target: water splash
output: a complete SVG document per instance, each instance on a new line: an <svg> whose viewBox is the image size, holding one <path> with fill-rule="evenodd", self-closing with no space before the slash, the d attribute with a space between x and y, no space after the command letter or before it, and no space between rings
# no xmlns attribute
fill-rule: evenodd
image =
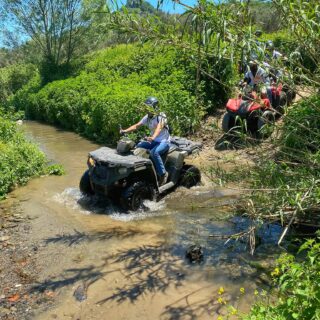
<svg viewBox="0 0 320 320"><path fill-rule="evenodd" d="M165 207L165 201L163 200L158 202L150 201L148 200L144 201L144 208L140 210L136 211L130 211L126 213L118 207L114 205L107 199L96 196L84 196L78 188L67 188L61 193L59 193L53 196L53 200L73 210L81 212L83 214L104 214L115 220L127 222L129 221L146 219L153 216L166 214L167 213L162 211Z"/></svg>
<svg viewBox="0 0 320 320"><path fill-rule="evenodd" d="M146 200L143 204L144 204L144 208L140 210L136 211L130 211L127 213L123 213L117 212L113 214L110 215L111 218L115 220L127 222L137 220L141 220L152 217L157 216L161 216L169 214L169 212L163 209L166 207L164 199L158 202Z"/></svg>

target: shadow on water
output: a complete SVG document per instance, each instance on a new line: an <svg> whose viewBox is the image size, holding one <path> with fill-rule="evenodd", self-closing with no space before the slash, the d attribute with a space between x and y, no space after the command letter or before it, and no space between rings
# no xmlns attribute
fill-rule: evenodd
<svg viewBox="0 0 320 320"><path fill-rule="evenodd" d="M202 290L211 288L208 285L207 287L198 289L191 292L170 304L171 305L167 305L161 315L161 318L172 320L189 319L196 319L200 316L204 314L212 315L217 314L221 314L223 307L217 300L219 298L217 295L213 295L209 298L203 298L196 301L191 302L190 299L198 294ZM186 302L184 306L178 305L182 302Z"/></svg>
<svg viewBox="0 0 320 320"><path fill-rule="evenodd" d="M94 234L90 234L82 232L75 230L73 234L69 233L70 234L59 234L55 236L48 238L44 240L45 244L58 244L56 243L64 244L70 247L71 246L77 245L81 243L86 242L104 241L109 240L113 238L118 239L124 239L133 237L141 233L141 231L132 228L126 229L119 227L109 228L108 231L102 231Z"/></svg>
<svg viewBox="0 0 320 320"><path fill-rule="evenodd" d="M148 245L126 250L119 251L116 255L116 258L112 257L105 258L105 264L119 264L124 266L121 271L124 278L128 280L122 287L118 287L113 294L97 302L97 304L103 304L109 301L116 301L117 303L121 303L127 301L133 302L145 294L154 294L158 292L164 292L171 286L178 287L182 286L184 278L181 267L179 264L180 258L176 256L171 255L169 250L162 246L156 246Z"/></svg>
<svg viewBox="0 0 320 320"><path fill-rule="evenodd" d="M163 243L156 245L144 245L133 248L120 250L103 258L101 264L97 266L90 266L79 268L66 269L59 276L51 278L35 285L31 291L35 291L56 290L82 281L86 289L96 281L101 280L110 283L108 276L114 273L121 273L122 280L116 287L112 288L112 292L95 303L101 305L111 302L115 302L119 305L125 302L133 303L146 295L154 296L158 293L164 293L173 288L181 288L187 286L189 276L196 273L200 273L203 266L190 266L178 252L184 249L170 246ZM235 292L231 290L228 296L212 292L209 296L206 292L212 288L212 278L208 277L208 285L195 289L190 288L189 292L178 299L164 307L161 318L170 319L194 319L203 313L212 315L219 313L222 306L218 301L219 296L228 301L236 298ZM230 279L234 282L243 280L243 278L254 279L255 283L264 275L265 270L243 268L244 262L239 259L236 267L235 262L231 259L215 265L221 275ZM75 235L70 235L47 239L47 243L53 243L57 241L67 245L78 244L83 241L101 240L101 234L86 235L75 231ZM235 272L236 268L242 272Z"/></svg>
<svg viewBox="0 0 320 320"><path fill-rule="evenodd" d="M47 290L54 291L58 289L72 285L80 281L87 283L87 286L100 279L106 274L94 266L87 266L89 267L67 269L60 275L56 277L51 277L51 278L38 283L34 285L31 289L31 293L36 292L43 292Z"/></svg>

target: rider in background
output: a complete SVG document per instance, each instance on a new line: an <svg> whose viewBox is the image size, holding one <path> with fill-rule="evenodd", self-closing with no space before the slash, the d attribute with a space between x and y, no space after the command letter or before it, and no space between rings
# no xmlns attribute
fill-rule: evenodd
<svg viewBox="0 0 320 320"><path fill-rule="evenodd" d="M243 82L250 86L255 90L261 85L265 86L266 93L271 104L272 104L272 93L270 85L270 80L268 74L265 69L261 68L258 64L257 61L250 61L249 64L249 69L246 73ZM262 88L261 92L263 95L264 88Z"/></svg>
<svg viewBox="0 0 320 320"><path fill-rule="evenodd" d="M144 103L148 108L148 113L137 123L124 130L120 129L120 133L126 133L134 131L143 125L147 126L151 132L150 136L146 138L146 141L142 141L137 144L137 148L142 148L150 150L150 156L155 166L156 171L159 177L159 184L165 184L168 178L168 174L165 169L161 156L166 153L169 149L170 145L170 136L169 129L166 116L163 112L159 112L159 103L156 97L149 97Z"/></svg>
<svg viewBox="0 0 320 320"><path fill-rule="evenodd" d="M274 44L272 40L268 40L266 43L266 58L269 60L277 60L282 58L283 56L279 51L275 50Z"/></svg>

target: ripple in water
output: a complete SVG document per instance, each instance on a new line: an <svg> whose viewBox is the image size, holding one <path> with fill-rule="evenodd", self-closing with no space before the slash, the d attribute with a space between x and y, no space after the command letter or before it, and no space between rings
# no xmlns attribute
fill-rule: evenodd
<svg viewBox="0 0 320 320"><path fill-rule="evenodd" d="M106 199L100 198L96 196L84 196L78 188L66 188L62 193L56 194L53 198L53 200L65 206L75 210L79 211L84 214L106 214L111 218L115 220L127 222L127 221L140 220L148 218L153 216L164 215L168 213L162 210L165 208L165 201L163 200L158 202L150 201L148 200L144 201L144 209L140 210L134 212L130 211L128 213L121 211L121 209L111 203Z"/></svg>

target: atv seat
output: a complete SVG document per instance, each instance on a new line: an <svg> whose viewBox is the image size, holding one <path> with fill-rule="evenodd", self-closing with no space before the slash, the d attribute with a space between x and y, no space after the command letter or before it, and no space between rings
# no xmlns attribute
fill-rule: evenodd
<svg viewBox="0 0 320 320"><path fill-rule="evenodd" d="M170 144L168 151L167 151L161 155L162 160L164 164L165 164L165 163L167 159L168 154L169 154L176 150L177 148L177 146L173 144ZM152 150L146 149L145 149L147 154L149 155L150 158L150 151Z"/></svg>
<svg viewBox="0 0 320 320"><path fill-rule="evenodd" d="M168 154L169 154L177 149L177 146L172 144L170 144L168 151L167 151L161 155L162 160L165 165L167 158Z"/></svg>

